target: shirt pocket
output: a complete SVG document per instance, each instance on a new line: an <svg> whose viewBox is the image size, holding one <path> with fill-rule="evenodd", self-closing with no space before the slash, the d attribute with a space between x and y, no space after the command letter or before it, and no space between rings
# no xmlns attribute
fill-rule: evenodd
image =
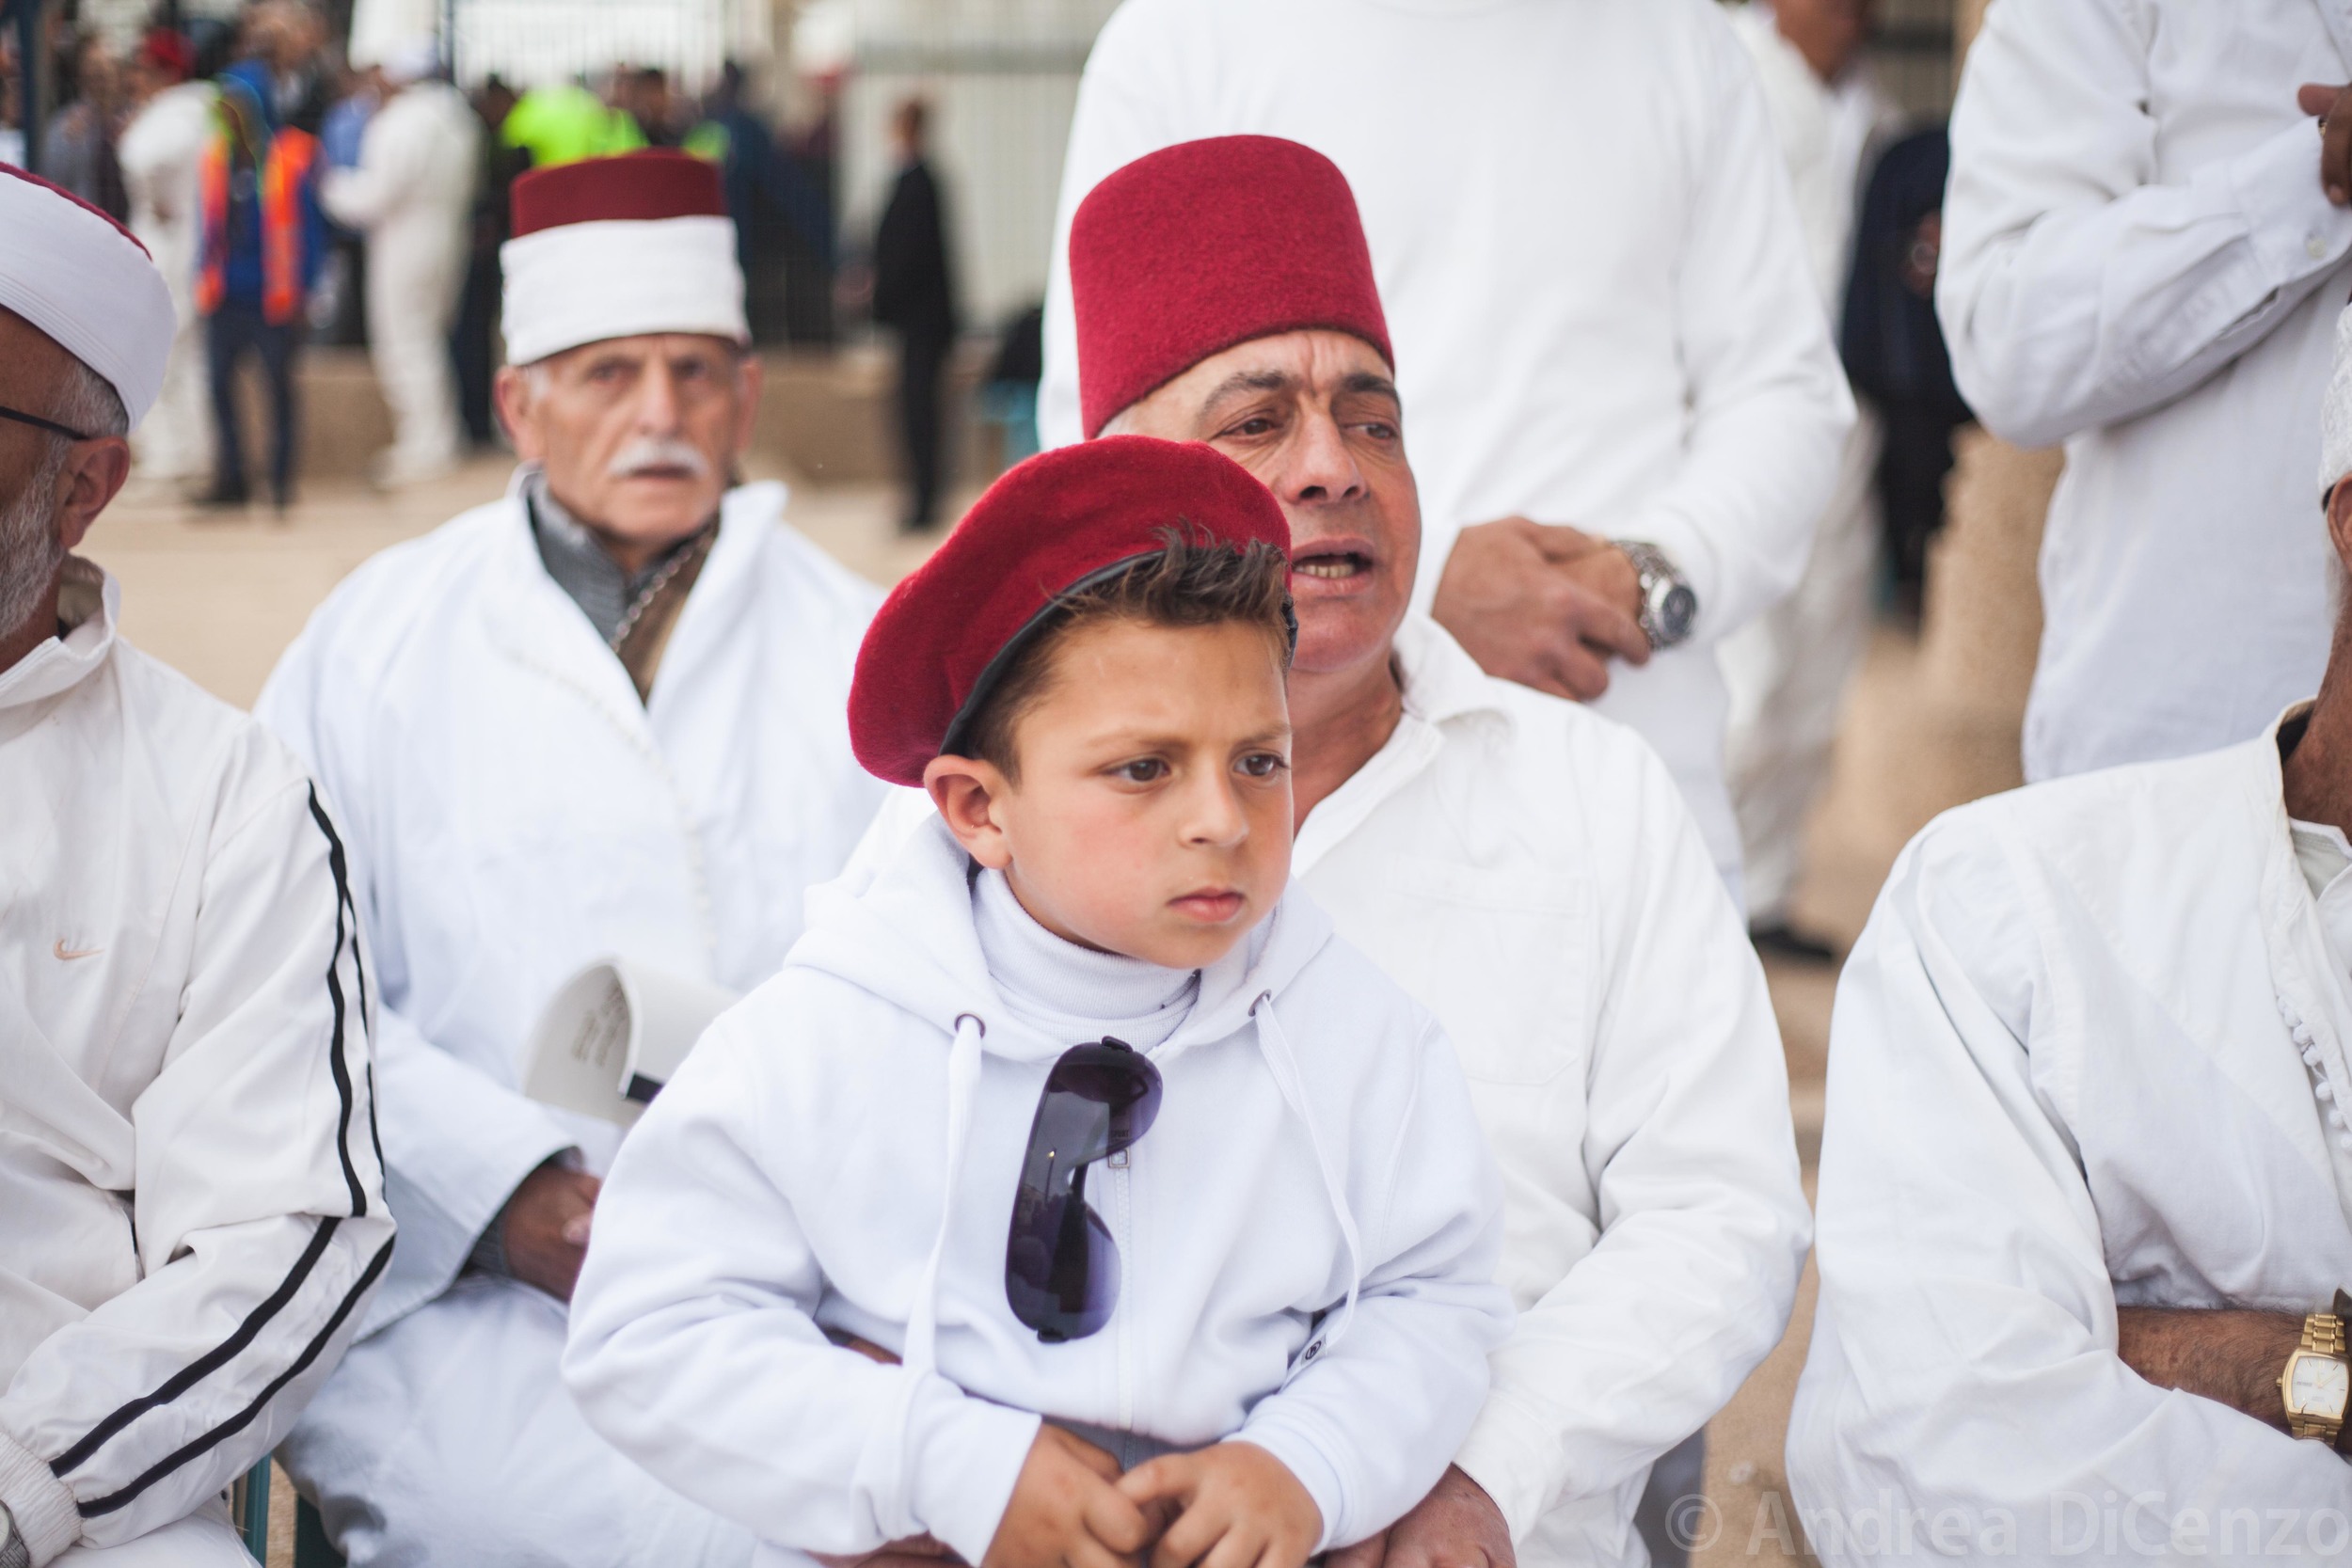
<svg viewBox="0 0 2352 1568"><path fill-rule="evenodd" d="M1578 1059L1587 1003L1591 912L1573 878L1528 867L1485 867L1410 856L1387 856L1378 874L1327 901L1341 932L1368 952L1407 992L1435 1014L1451 1039L1467 1077L1477 1082L1525 1085L1549 1083Z"/></svg>

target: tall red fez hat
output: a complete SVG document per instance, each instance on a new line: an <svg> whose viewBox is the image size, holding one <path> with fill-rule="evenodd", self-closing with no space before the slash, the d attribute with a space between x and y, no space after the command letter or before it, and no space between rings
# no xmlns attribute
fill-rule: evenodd
<svg viewBox="0 0 2352 1568"><path fill-rule="evenodd" d="M1041 453L1012 468L992 486L925 563L898 585L873 620L860 650L848 706L852 750L866 769L891 783L919 787L926 765L948 749L1032 634L1043 626L1061 596L1167 547L1166 531L1241 546L1263 541L1288 554L1291 542L1286 519L1270 492L1235 463L1203 444L1119 436Z"/></svg>
<svg viewBox="0 0 2352 1568"><path fill-rule="evenodd" d="M1322 328L1350 333L1372 344L1392 367L1394 360L1359 212L1345 177L1328 158L1298 143L1258 135L1187 141L1144 156L1113 172L1088 195L1073 216L1069 246L1084 427L1089 439L1117 413L1202 360L1239 343L1284 332Z"/></svg>

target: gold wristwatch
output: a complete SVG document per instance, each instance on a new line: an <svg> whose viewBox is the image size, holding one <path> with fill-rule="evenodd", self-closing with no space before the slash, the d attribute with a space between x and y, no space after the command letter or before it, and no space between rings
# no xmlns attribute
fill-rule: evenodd
<svg viewBox="0 0 2352 1568"><path fill-rule="evenodd" d="M2345 1320L2341 1314L2346 1298L2339 1291L2335 1310L2308 1315L2299 1346L2290 1356L2278 1381L2292 1436L2337 1444L2344 1427L2348 1402L2352 1404L2352 1357L2348 1357Z"/></svg>

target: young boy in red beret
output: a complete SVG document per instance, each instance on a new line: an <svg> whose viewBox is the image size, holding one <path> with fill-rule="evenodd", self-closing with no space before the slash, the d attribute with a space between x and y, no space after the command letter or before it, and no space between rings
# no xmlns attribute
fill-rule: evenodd
<svg viewBox="0 0 2352 1568"><path fill-rule="evenodd" d="M1209 447L1118 436L1042 455L1009 473L882 610L862 650L850 708L853 743L869 770L929 790L940 815L861 895L820 890L784 972L717 1022L632 1133L608 1180L572 1310L564 1375L589 1422L670 1486L755 1530L768 1556L944 1549L983 1568L1287 1567L1380 1529L1426 1494L1470 1426L1509 1308L1492 1275L1499 1248L1499 1189L1452 1050L1433 1022L1290 892L1287 525L1268 492Z"/></svg>

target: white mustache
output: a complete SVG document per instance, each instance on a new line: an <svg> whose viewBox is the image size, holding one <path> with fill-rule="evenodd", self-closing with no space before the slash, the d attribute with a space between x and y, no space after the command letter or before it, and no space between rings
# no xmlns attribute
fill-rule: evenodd
<svg viewBox="0 0 2352 1568"><path fill-rule="evenodd" d="M626 446L608 465L605 477L612 479L627 478L654 468L682 468L693 479L706 478L710 471L709 462L699 450L685 441L674 438L642 437Z"/></svg>

